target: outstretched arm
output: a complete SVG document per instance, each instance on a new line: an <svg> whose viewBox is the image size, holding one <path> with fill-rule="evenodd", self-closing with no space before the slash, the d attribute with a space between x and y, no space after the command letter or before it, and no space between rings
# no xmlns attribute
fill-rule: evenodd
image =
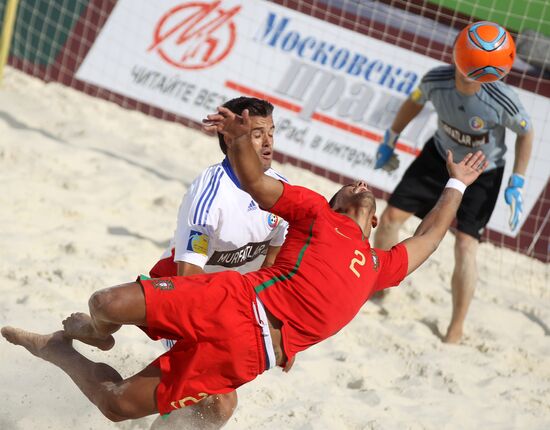
<svg viewBox="0 0 550 430"><path fill-rule="evenodd" d="M424 105L414 102L411 98L407 98L403 103L399 109L393 122L391 126L391 130L399 135L405 128L423 109Z"/></svg>
<svg viewBox="0 0 550 430"><path fill-rule="evenodd" d="M375 169L382 169L388 172L392 172L398 168L400 163L397 154L394 153L396 144L400 134L405 128L418 114L422 110L424 105L417 103L410 98L408 98L403 103L398 111L394 120L390 128L385 131L376 154L376 158Z"/></svg>
<svg viewBox="0 0 550 430"><path fill-rule="evenodd" d="M464 188L474 182L488 165L482 152L478 151L474 154L468 154L460 163L453 163L452 153L448 150L447 159L447 167L451 179L460 181L454 184L450 180L436 204L419 225L413 237L407 239L402 242L407 248L408 260L408 269L407 274L409 274L422 264L437 248L451 224L462 199L463 191L457 190L464 184ZM455 188L455 184L459 185Z"/></svg>
<svg viewBox="0 0 550 430"><path fill-rule="evenodd" d="M235 114L225 107L218 107L218 113L208 115L203 121L205 130L219 132L224 136L227 147L232 156L235 170L243 189L252 196L255 201L264 209L269 209L277 202L283 191L283 186L281 182L264 174L261 163L252 145L251 138L251 127L248 109L242 112L242 116Z"/></svg>
<svg viewBox="0 0 550 430"><path fill-rule="evenodd" d="M504 193L505 202L510 206L510 212L509 225L513 232L518 226L523 213L523 204L522 191L525 181L525 175L532 150L534 134L531 129L527 134L517 136L515 147L515 156L513 172L508 182L508 185Z"/></svg>
<svg viewBox="0 0 550 430"><path fill-rule="evenodd" d="M525 176L528 164L531 156L534 137L534 133L531 129L529 132L524 135L518 135L516 139L515 146L515 157L514 161L513 172L520 175Z"/></svg>

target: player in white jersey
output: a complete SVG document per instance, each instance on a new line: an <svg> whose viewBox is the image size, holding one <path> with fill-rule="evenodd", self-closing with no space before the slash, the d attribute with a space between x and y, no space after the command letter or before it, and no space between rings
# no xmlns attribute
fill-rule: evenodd
<svg viewBox="0 0 550 430"><path fill-rule="evenodd" d="M287 222L272 213L262 210L249 194L242 190L233 168L233 164L223 136L218 134L220 148L227 157L220 163L209 167L194 180L183 199L178 212L177 227L169 247L149 273L152 278L180 275L184 276L228 270L235 270L244 273L272 265L286 234ZM236 114L241 114L244 109L248 109L252 123L251 139L267 175L288 182L271 168L274 126L272 116L273 107L269 102L254 98L240 97L228 101L223 105ZM236 392L211 396L194 406L170 415L167 419L170 425L205 426L209 429L222 427L230 418L237 405ZM174 342L170 340L162 340L166 347L170 348Z"/></svg>
<svg viewBox="0 0 550 430"><path fill-rule="evenodd" d="M445 166L445 155L450 148L456 161L472 150L482 150L490 164L488 168L466 191L457 215L455 246L455 266L451 281L453 310L451 321L443 340L447 343L458 343L462 337L465 317L474 293L477 277L476 254L479 240L496 204L503 176L506 148L504 140L506 127L516 133L515 158L512 175L505 193L506 202L511 206L510 229L516 229L521 213L521 190L532 149L533 133L531 121L513 90L503 82L482 83L468 79L454 66L441 66L428 71L419 86L401 106L378 151L376 168L391 171L397 169L396 156L393 152L399 134L420 112L427 101L431 101L438 116L438 128L434 135L425 145L419 156L408 168L389 200L375 235L375 247L388 248L397 243L400 226L413 214L421 218L433 207L448 178Z"/></svg>
<svg viewBox="0 0 550 430"><path fill-rule="evenodd" d="M169 247L149 274L153 277L172 276L177 274L186 275L186 267L192 265L206 273L211 273L230 269L246 273L260 268L269 249L269 260L273 260L276 249L283 244L287 223L279 217L261 209L248 193L243 191L227 157L220 163L209 167L192 183L180 206L178 214L177 227ZM286 181L287 180L270 168L265 173L272 177Z"/></svg>

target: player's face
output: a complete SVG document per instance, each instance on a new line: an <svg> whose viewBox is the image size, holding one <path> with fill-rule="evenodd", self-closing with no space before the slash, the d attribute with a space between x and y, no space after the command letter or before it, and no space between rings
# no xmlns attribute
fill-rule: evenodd
<svg viewBox="0 0 550 430"><path fill-rule="evenodd" d="M275 129L272 116L271 115L266 117L257 116L253 116L250 118L251 122L251 138L252 144L261 162L264 170L270 169L273 156L273 139L274 129Z"/></svg>
<svg viewBox="0 0 550 430"><path fill-rule="evenodd" d="M345 209L351 206L366 207L374 211L376 206L374 194L372 192L364 181L356 181L356 182L343 186L339 192L338 200L337 204L340 208Z"/></svg>

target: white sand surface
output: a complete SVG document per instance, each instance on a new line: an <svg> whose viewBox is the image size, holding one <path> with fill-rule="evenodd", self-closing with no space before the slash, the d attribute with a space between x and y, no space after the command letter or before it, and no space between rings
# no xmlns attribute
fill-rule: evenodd
<svg viewBox="0 0 550 430"><path fill-rule="evenodd" d="M314 429L513 429L550 430L550 291L548 266L513 252L482 244L479 255L480 282L467 322L467 334L461 346L443 345L440 340L450 317L450 276L453 263L453 237L448 235L439 249L425 265L390 294L382 304L368 303L353 322L335 337L299 355L292 371L286 375L276 368L240 389L240 406L225 429ZM157 120L54 84L46 84L8 68L0 95L0 280L0 322L44 333L60 329L60 321L73 311L87 311L87 298L97 289L133 280L138 273L146 273L161 253L174 228L177 208L189 182L205 167L222 159L215 140L182 126ZM0 430L83 429L148 429L155 417L117 424L107 421L60 370L0 338ZM147 339L137 328L127 327L116 334L117 345L110 352L101 352L83 344L76 347L88 357L115 366L123 376L130 376L163 352L160 345ZM308 186L330 197L339 185L287 164L275 166L294 183ZM411 234L418 221L411 221L402 235Z"/></svg>

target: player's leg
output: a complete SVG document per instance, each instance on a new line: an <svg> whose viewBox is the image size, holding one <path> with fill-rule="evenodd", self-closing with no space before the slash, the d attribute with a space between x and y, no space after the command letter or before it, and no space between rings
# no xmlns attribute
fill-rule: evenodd
<svg viewBox="0 0 550 430"><path fill-rule="evenodd" d="M190 406L170 412L170 416L157 418L151 427L151 430L158 430L166 428L190 428L204 430L216 430L222 428L229 420L237 406L238 401L236 391L228 393L209 396L195 405Z"/></svg>
<svg viewBox="0 0 550 430"><path fill-rule="evenodd" d="M438 153L432 138L425 145L419 156L410 165L392 194L385 209L380 218L379 224L375 230L374 248L389 249L399 242L399 232L402 225L414 214L422 218L430 211L440 195L448 176L444 160ZM389 292L389 288L376 293L371 297L376 301L381 301Z"/></svg>
<svg viewBox="0 0 550 430"><path fill-rule="evenodd" d="M388 200L388 204L381 216L379 224L375 230L375 237L374 244L376 248L388 249L399 242L399 230L405 221L414 214L421 218L429 212L439 197L448 177L444 159L438 154L433 138L427 142L419 155L406 170L401 180Z"/></svg>
<svg viewBox="0 0 550 430"><path fill-rule="evenodd" d="M478 240L470 235L458 231L456 235L454 253L455 251L455 265L451 280L452 298L452 315L451 320L444 338L444 343L457 343L461 340L463 333L464 322L471 302L474 295L478 275L476 258L478 245Z"/></svg>
<svg viewBox="0 0 550 430"><path fill-rule="evenodd" d="M149 281L142 282L149 303L161 304L176 291L181 290L186 292L184 299L177 302L178 318L189 313L193 318L183 318L180 325L181 330L185 329L188 335L183 332L179 341L170 349L171 359L171 372L177 372L181 368L181 373L197 375L179 395L175 387L170 399L164 399L162 393L158 397L160 405L164 404L164 400L175 400L182 407L182 398L188 399L185 403L186 407L171 412L169 416L161 420L157 419L152 429L173 428L189 428L205 430L219 429L229 420L237 406L238 401L236 390L225 394L213 394L209 396L204 392L202 378L208 381L212 393L216 393L216 387L223 391L227 388L235 388L253 379L266 369L265 357L267 353L263 347L258 348L262 341L258 321L250 305L250 291L242 286L243 277L238 272L228 271L215 274L191 277L178 277L173 279L174 290L151 289ZM198 342L190 349L185 339L190 335L199 337ZM206 327L216 327L213 331L208 333L207 340L202 338ZM156 321L161 318L150 318Z"/></svg>
<svg viewBox="0 0 550 430"><path fill-rule="evenodd" d="M34 355L55 365L65 372L92 403L96 405L107 418L113 421L118 421L143 417L157 412L155 396L155 391L160 381L160 371L157 367L150 365L139 373L125 380L111 367L103 363L97 363L89 360L78 352L72 346L72 341L64 336L62 330L45 336L10 327L3 327L1 333L9 342L22 346Z"/></svg>
<svg viewBox="0 0 550 430"><path fill-rule="evenodd" d="M146 325L146 318L145 297L141 285L135 282L134 282L100 290L91 295L88 303L90 314L80 313L74 313L63 321L64 334L67 338L81 341L104 350L110 349L114 344L112 333L116 332L123 324Z"/></svg>
<svg viewBox="0 0 550 430"><path fill-rule="evenodd" d="M399 232L402 225L413 213L395 207L388 203L380 218L379 223L375 230L374 247L377 248L387 250L399 242ZM372 301L380 303L389 293L388 289L384 290L381 290L373 294L371 298Z"/></svg>
<svg viewBox="0 0 550 430"><path fill-rule="evenodd" d="M413 214L388 204L381 216L379 224L375 230L375 234L374 247L382 249L389 249L399 241L399 231L401 227Z"/></svg>
<svg viewBox="0 0 550 430"><path fill-rule="evenodd" d="M455 266L451 280L452 298L452 317L444 339L445 343L457 343L461 340L464 330L464 322L475 291L478 275L476 256L480 237L493 212L499 192L504 168L500 167L483 174L472 184L466 189L460 206L457 212L457 231L455 241Z"/></svg>
<svg viewBox="0 0 550 430"><path fill-rule="evenodd" d="M236 408L238 403L238 399L236 391L234 391L229 393L223 394L212 395L197 404L193 408L203 417L205 421L220 428L229 420Z"/></svg>

